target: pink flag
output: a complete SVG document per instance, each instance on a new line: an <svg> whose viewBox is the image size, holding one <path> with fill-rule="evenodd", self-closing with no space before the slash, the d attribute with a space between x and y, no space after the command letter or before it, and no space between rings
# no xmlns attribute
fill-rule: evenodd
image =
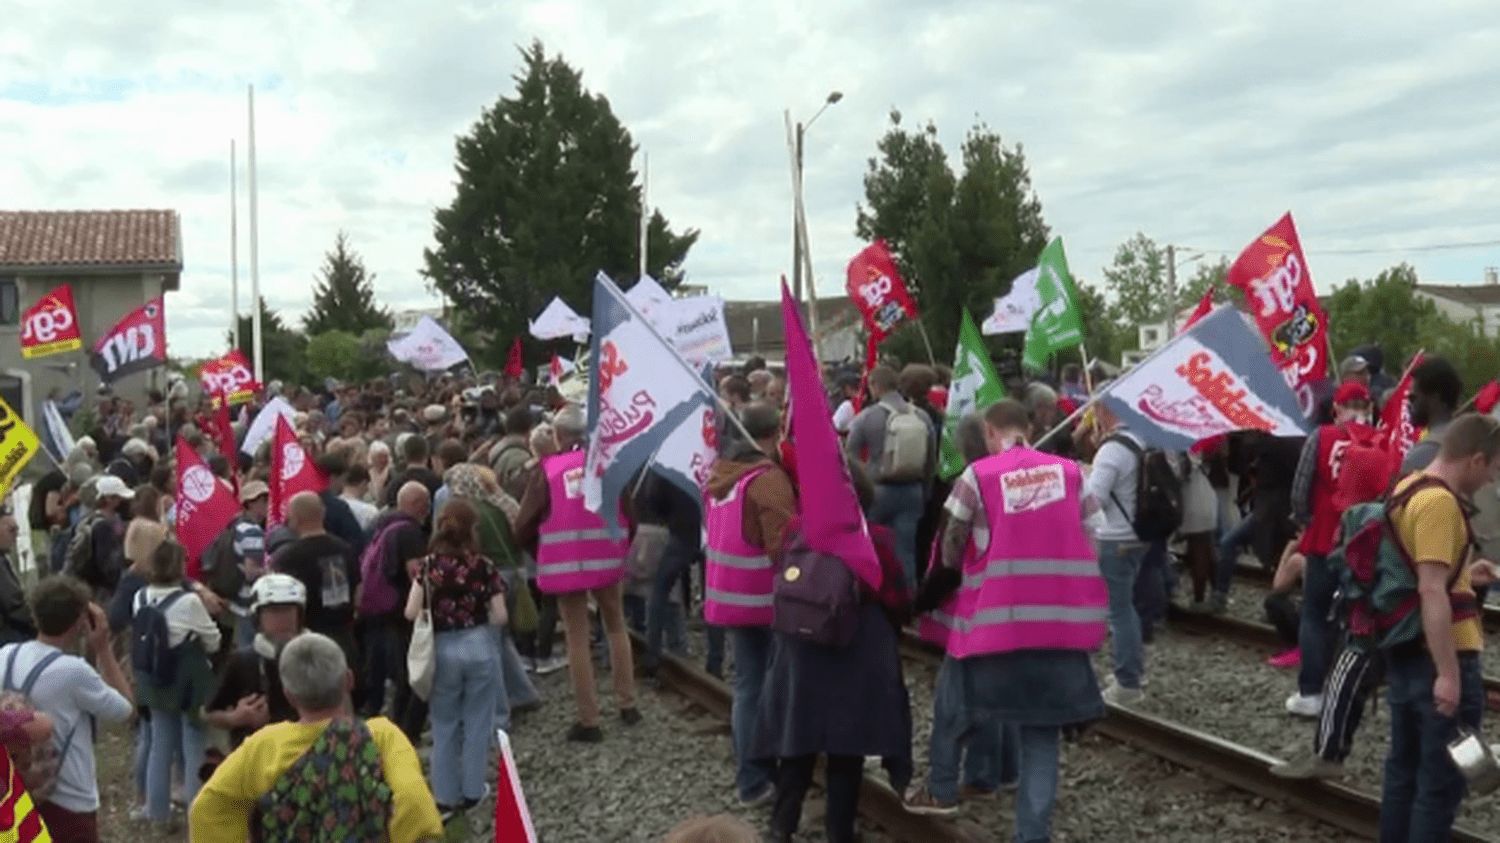
<svg viewBox="0 0 1500 843"><path fill-rule="evenodd" d="M499 734L500 754L496 787L494 835L494 843L537 843L537 838L517 772L507 733L500 729Z"/></svg>
<svg viewBox="0 0 1500 843"><path fill-rule="evenodd" d="M863 517L827 406L819 369L798 309L783 279L782 300L789 394L793 408L791 432L795 441L801 522L809 548L838 557L871 588L879 590L883 574Z"/></svg>
<svg viewBox="0 0 1500 843"><path fill-rule="evenodd" d="M215 477L196 452L180 436L176 443L176 534L188 557L187 575L195 580L199 572L199 560L202 554L238 513L240 508L231 489Z"/></svg>
<svg viewBox="0 0 1500 843"><path fill-rule="evenodd" d="M284 523L287 504L294 495L304 491L320 492L327 486L327 480L299 442L284 416L278 416L276 424L275 438L271 452L270 503L267 527L273 527Z"/></svg>

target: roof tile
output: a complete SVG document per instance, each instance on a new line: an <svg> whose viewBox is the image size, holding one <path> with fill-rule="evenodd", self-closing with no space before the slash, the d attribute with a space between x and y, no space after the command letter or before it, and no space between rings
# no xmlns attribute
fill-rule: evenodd
<svg viewBox="0 0 1500 843"><path fill-rule="evenodd" d="M178 214L171 210L105 210L101 211L0 211L0 267L12 268L69 266L92 267L127 267L144 266L181 268Z"/></svg>

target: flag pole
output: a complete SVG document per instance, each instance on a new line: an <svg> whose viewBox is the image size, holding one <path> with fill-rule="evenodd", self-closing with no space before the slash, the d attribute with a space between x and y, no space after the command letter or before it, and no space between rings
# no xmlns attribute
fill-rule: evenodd
<svg viewBox="0 0 1500 843"><path fill-rule="evenodd" d="M1086 345L1081 340L1078 347L1083 367L1083 374L1086 390L1090 396L1093 392L1093 387L1090 369L1090 362L1086 350Z"/></svg>
<svg viewBox="0 0 1500 843"><path fill-rule="evenodd" d="M231 230L230 236L231 256L230 266L231 272L231 327L233 348L240 348L240 333L238 304L239 300L238 290L237 191L237 160L235 139L230 140L230 196L231 212L230 216Z"/></svg>
<svg viewBox="0 0 1500 843"><path fill-rule="evenodd" d="M747 441L759 449L754 440L726 402L719 396L718 391L703 380L702 375L683 359L673 346L665 340L652 324L643 316L623 294L611 279L601 271L596 279L607 283L606 290L634 319L639 321L646 330L669 351L673 359L709 394Z"/></svg>
<svg viewBox="0 0 1500 843"><path fill-rule="evenodd" d="M257 381L264 383L262 332L258 262L258 208L255 142L255 121L253 84L248 89L248 171L249 193L249 259L251 280L252 318L251 322L254 372Z"/></svg>
<svg viewBox="0 0 1500 843"><path fill-rule="evenodd" d="M931 364L936 367L935 355L927 332L924 324L919 315L916 322Z"/></svg>
<svg viewBox="0 0 1500 843"><path fill-rule="evenodd" d="M649 154L643 150L642 157L641 211L639 237L639 277L645 277L647 273L647 241L649 214L647 202L647 196L649 173Z"/></svg>

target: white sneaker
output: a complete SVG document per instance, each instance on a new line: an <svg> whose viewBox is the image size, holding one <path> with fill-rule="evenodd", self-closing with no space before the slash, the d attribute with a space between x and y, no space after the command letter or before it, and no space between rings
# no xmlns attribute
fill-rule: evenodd
<svg viewBox="0 0 1500 843"><path fill-rule="evenodd" d="M1285 708L1290 714L1300 717L1315 719L1320 716L1324 697L1320 694L1305 696L1299 693L1295 693L1286 700Z"/></svg>
<svg viewBox="0 0 1500 843"><path fill-rule="evenodd" d="M1115 679L1111 678L1102 692L1102 697L1107 703L1118 706L1125 707L1137 704L1143 700L1145 695L1141 688L1129 688L1119 685Z"/></svg>
<svg viewBox="0 0 1500 843"><path fill-rule="evenodd" d="M536 665L536 674L543 676L551 674L568 666L568 662L566 656L553 656L548 658L537 660Z"/></svg>

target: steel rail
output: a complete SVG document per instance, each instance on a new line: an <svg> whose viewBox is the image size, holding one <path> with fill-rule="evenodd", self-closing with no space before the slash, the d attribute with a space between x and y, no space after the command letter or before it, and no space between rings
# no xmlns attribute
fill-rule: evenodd
<svg viewBox="0 0 1500 843"><path fill-rule="evenodd" d="M1316 780L1293 780L1276 777L1268 769L1280 759L1169 720L1109 704L1107 717L1093 727L1102 735L1125 745L1142 750L1172 763L1200 772L1237 789L1286 804L1297 812L1356 835L1372 839L1378 836L1379 797L1338 783ZM902 637L903 652L928 663L941 661L942 650L908 632ZM1467 843L1481 843L1492 839L1466 827L1454 827L1451 840Z"/></svg>
<svg viewBox="0 0 1500 843"><path fill-rule="evenodd" d="M1259 565L1240 563L1236 564L1234 575L1238 578L1264 585L1268 585L1274 576L1274 572ZM1500 633L1500 607L1486 603L1482 608L1483 624L1487 632Z"/></svg>
<svg viewBox="0 0 1500 843"><path fill-rule="evenodd" d="M902 797L876 776L866 773L859 801L859 813L897 840L939 843L980 843L992 839L993 835L976 828L966 821L914 814L906 810ZM694 664L674 655L663 653L656 674L665 687L686 698L726 724L730 722L732 694L728 686ZM638 655L644 651L644 641L637 633L631 632L632 643ZM815 776L819 786L825 786L821 765Z"/></svg>

